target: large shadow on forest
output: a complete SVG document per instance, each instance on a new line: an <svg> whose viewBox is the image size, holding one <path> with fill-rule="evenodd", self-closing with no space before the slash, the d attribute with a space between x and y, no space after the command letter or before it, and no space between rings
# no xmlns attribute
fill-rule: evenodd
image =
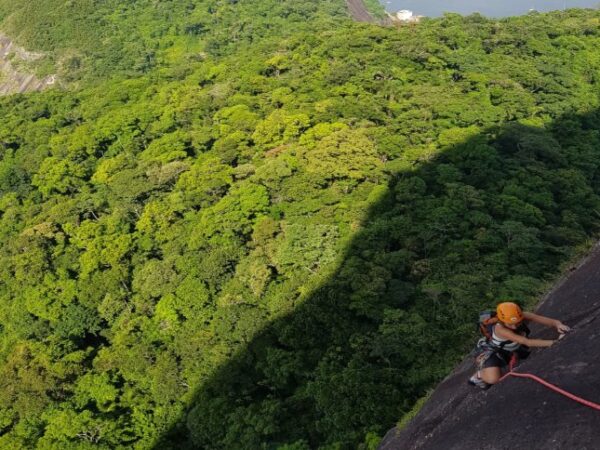
<svg viewBox="0 0 600 450"><path fill-rule="evenodd" d="M316 289L293 313L272 322L199 388L185 417L156 443L155 449L177 448L224 449L276 448L287 442L289 449L313 448L326 443L339 442L341 448L356 448L369 431L382 435L432 384L441 379L472 346L476 313L501 298L533 299L539 292L541 280L555 275L574 247L589 239L599 221L600 201L593 189L598 187L600 113L596 112L584 115L566 115L543 128L514 123L462 138L459 132L445 136L449 144L435 159L416 163L414 169L391 175L388 192L369 210L369 216L348 247L342 264L325 284Z"/></svg>

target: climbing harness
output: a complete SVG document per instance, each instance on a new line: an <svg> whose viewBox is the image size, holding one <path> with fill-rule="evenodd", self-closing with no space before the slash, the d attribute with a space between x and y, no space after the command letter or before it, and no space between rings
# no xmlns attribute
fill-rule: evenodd
<svg viewBox="0 0 600 450"><path fill-rule="evenodd" d="M478 353L475 359L475 365L478 370L482 370L487 360L494 355L512 370L519 358L524 359L528 356L529 352L527 347L499 337L495 331L496 326L499 322L494 311L482 311L479 316L478 328L483 336L477 343L476 350ZM531 331L524 320L515 331L515 332L528 337Z"/></svg>

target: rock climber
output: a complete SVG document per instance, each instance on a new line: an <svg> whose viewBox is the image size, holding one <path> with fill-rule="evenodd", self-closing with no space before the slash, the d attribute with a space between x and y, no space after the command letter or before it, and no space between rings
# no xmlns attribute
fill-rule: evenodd
<svg viewBox="0 0 600 450"><path fill-rule="evenodd" d="M529 347L549 347L564 336L571 328L558 320L528 312L524 312L518 304L511 302L504 302L497 305L496 314L486 322L488 332L483 333L487 335L479 341L477 354L475 359L477 371L469 380L469 384L486 389L499 381L507 367L512 367L516 360L526 358L529 354ZM528 338L529 330L527 323L532 322L556 329L559 335L558 340L534 339Z"/></svg>

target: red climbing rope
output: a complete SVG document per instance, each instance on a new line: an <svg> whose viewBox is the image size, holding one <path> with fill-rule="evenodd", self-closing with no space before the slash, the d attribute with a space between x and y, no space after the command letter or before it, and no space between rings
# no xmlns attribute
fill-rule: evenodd
<svg viewBox="0 0 600 450"><path fill-rule="evenodd" d="M562 389L534 375L527 373L521 373L512 371L508 371L499 381L503 380L509 376L513 376L521 378L529 378L534 380L545 386L550 389L571 399L584 405L589 407L600 411L600 404L595 403L581 398Z"/></svg>

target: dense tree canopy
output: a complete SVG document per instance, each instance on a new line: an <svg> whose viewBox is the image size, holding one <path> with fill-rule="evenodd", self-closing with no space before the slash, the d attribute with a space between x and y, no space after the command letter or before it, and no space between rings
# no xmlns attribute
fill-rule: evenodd
<svg viewBox="0 0 600 450"><path fill-rule="evenodd" d="M505 297L531 304L560 269L596 233L600 217L599 13L583 9L499 20L451 15L400 29L353 23L346 18L343 2L293 0L78 2L11 2L0 0L2 24L30 48L51 51L54 62L71 75L64 89L0 98L0 379L0 447L19 449L149 448L298 449L373 448L381 434L403 414L470 349L475 313Z"/></svg>

